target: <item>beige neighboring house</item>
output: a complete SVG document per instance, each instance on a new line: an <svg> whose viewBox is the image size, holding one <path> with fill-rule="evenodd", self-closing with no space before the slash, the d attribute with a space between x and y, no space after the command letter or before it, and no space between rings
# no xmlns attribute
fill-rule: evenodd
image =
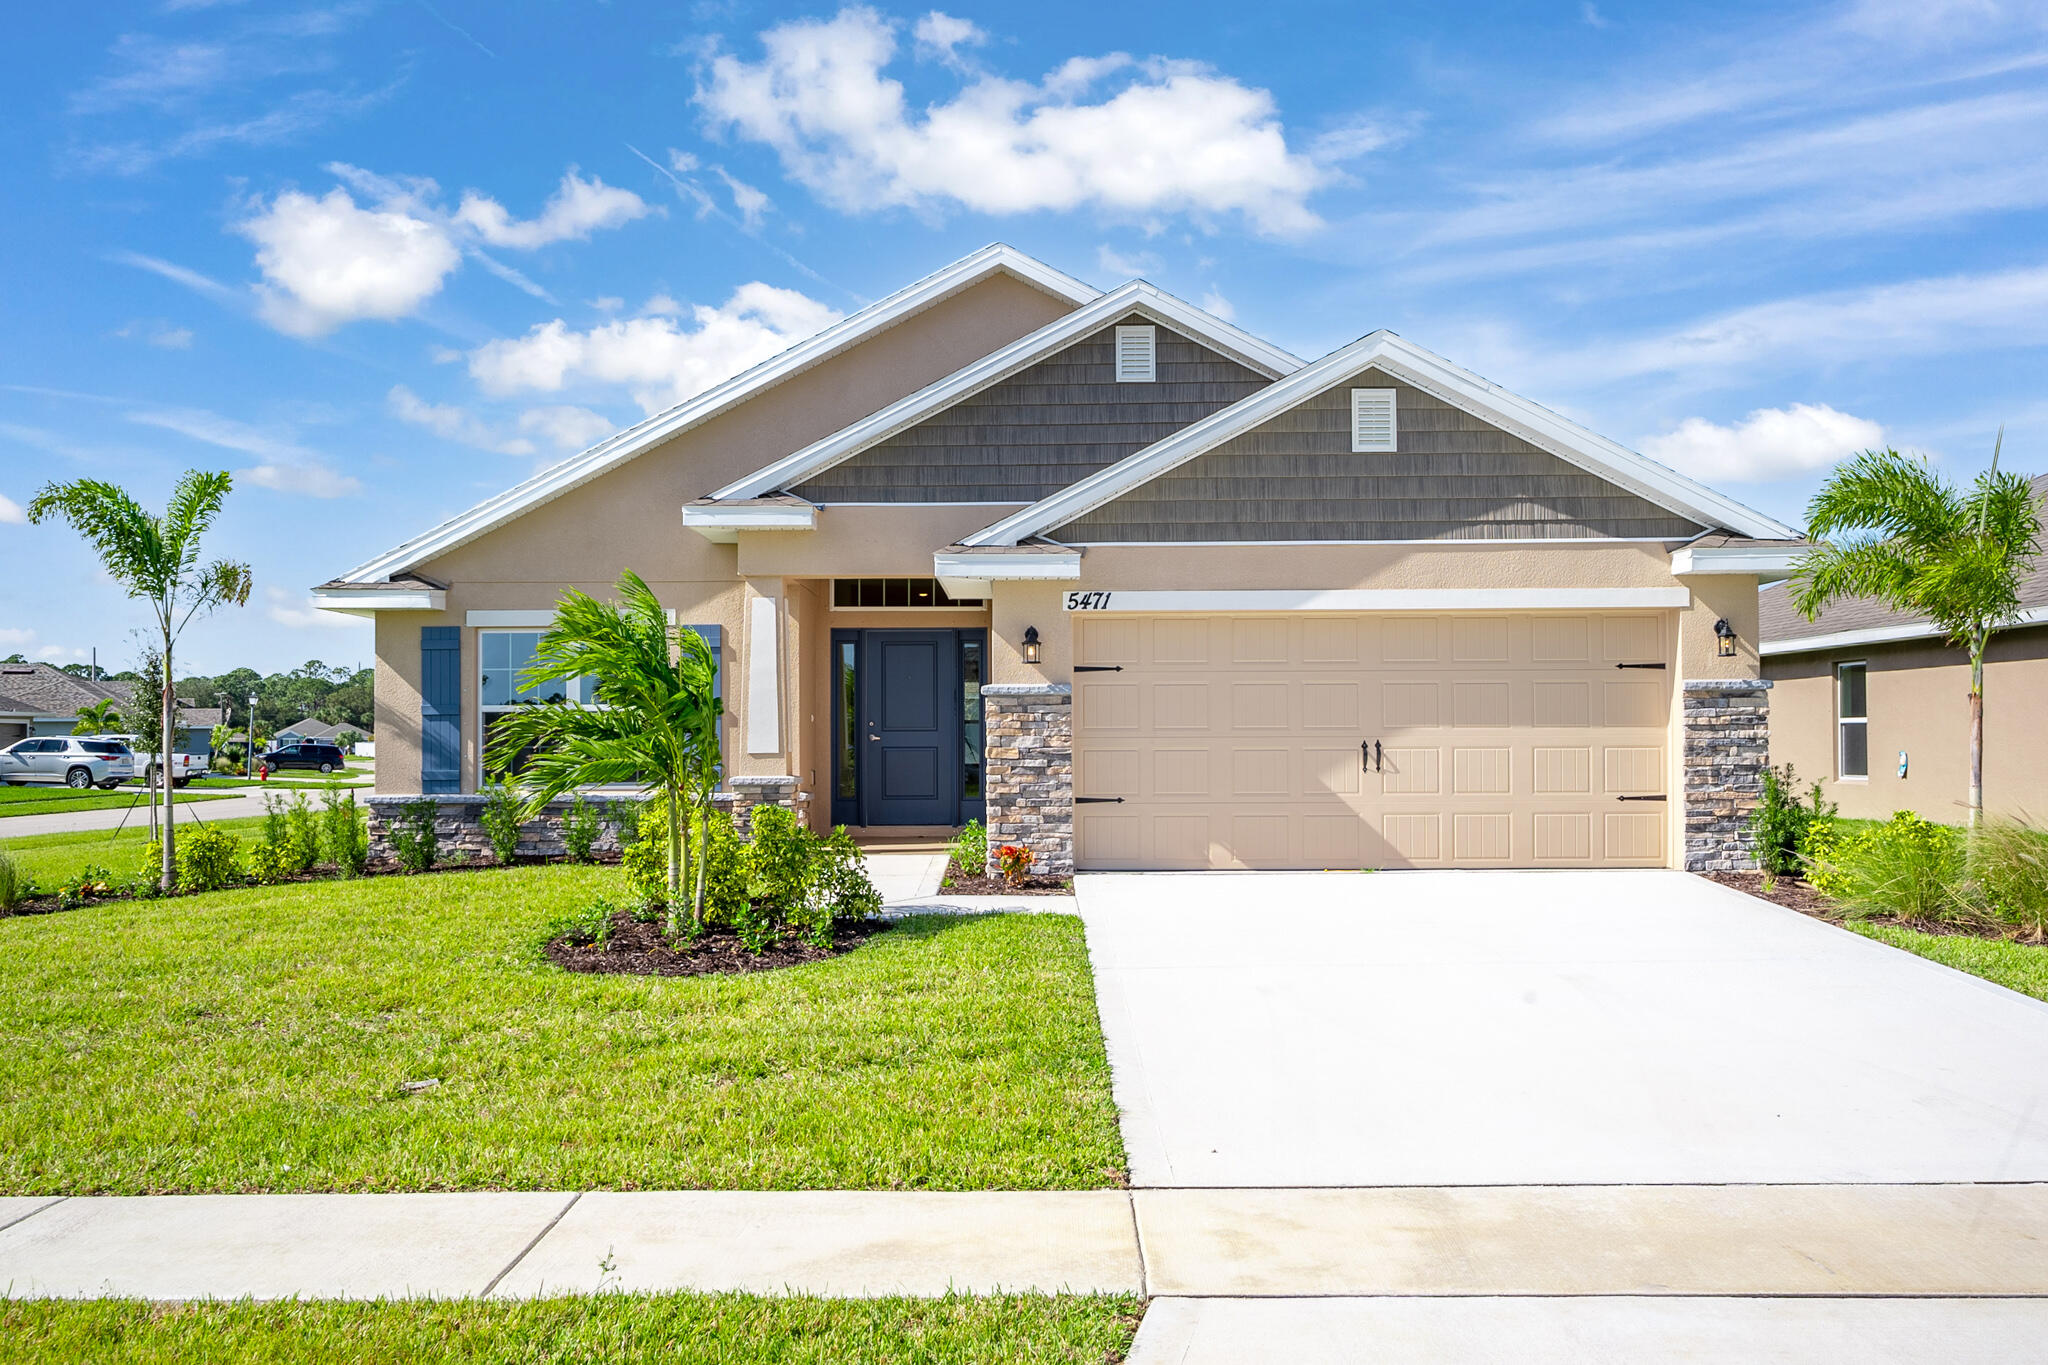
<svg viewBox="0 0 2048 1365"><path fill-rule="evenodd" d="M609 439L314 589L320 606L375 618L379 806L425 792L453 806L476 800L479 751L496 717L530 699L518 676L566 586L604 595L632 567L718 652L730 802L740 816L764 800L796 807L812 825L933 832L983 817L994 839L1027 843L1041 869L1712 866L1746 863L1741 826L1764 760L1756 585L1788 569L1794 530L1383 330L1308 363L1142 281L1106 293L1000 244L956 262L749 371Z"/></svg>
<svg viewBox="0 0 2048 1365"><path fill-rule="evenodd" d="M1817 779L1845 816L1876 819L1909 809L1930 820L1954 823L1967 819L1969 662L1965 651L1947 642L1937 628L1865 599L1844 600L1809 622L1792 607L1788 583L1765 588L1760 602L1764 676L1773 682L1770 740L1772 762L1793 764L1802 782ZM1983 780L1986 811L2048 817L2048 564L2030 574L2022 586L2023 613L2019 624L1994 635L1986 659ZM2031 483L2037 498L2048 497L2048 475Z"/></svg>

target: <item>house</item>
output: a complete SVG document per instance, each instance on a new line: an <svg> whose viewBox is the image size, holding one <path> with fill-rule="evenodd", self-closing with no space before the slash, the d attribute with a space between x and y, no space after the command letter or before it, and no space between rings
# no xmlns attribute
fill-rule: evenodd
<svg viewBox="0 0 2048 1365"><path fill-rule="evenodd" d="M367 742L371 737L360 727L348 724L330 724L306 717L277 731L273 739L273 744L282 744L297 740L337 741L340 734L349 733L359 736L359 742Z"/></svg>
<svg viewBox="0 0 2048 1365"><path fill-rule="evenodd" d="M518 675L567 586L602 595L631 566L716 650L730 800L740 818L761 801L795 807L812 824L936 831L984 817L993 840L1026 843L1038 868L1728 866L1746 863L1741 825L1760 778L1767 693L1756 656L1758 577L1787 571L1795 531L1384 330L1308 362L1140 280L1106 293L998 244L972 254L697 397L644 421L315 588L317 604L375 619L379 806L425 792L454 807L478 799L479 755L495 719L528 698Z"/></svg>
<svg viewBox="0 0 2048 1365"><path fill-rule="evenodd" d="M121 715L120 728L131 728L134 683L123 680L97 680L79 677L46 663L0 664L0 748L26 736L71 735L80 712L102 701L111 701ZM180 703L178 753L207 754L211 729L223 716L218 708L192 708Z"/></svg>
<svg viewBox="0 0 2048 1365"><path fill-rule="evenodd" d="M1792 607L1789 584L1779 583L1759 594L1763 676L1773 683L1770 740L1772 762L1792 764L1801 780L1818 780L1845 817L1876 818L1909 809L1930 820L1954 823L1967 817L1969 661L1931 623L1902 616L1878 601L1855 598L1838 602L1809 622ZM1986 659L1983 777L1986 810L2048 818L2048 736L2039 724L2040 698L2048 695L2048 566L2040 566L2023 582L2020 624L1993 635ZM2048 475L2031 484L2037 498L2048 497Z"/></svg>

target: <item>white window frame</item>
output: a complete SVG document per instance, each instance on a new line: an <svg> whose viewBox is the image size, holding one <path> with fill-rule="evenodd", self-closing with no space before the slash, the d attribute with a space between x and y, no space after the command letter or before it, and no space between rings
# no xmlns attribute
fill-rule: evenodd
<svg viewBox="0 0 2048 1365"><path fill-rule="evenodd" d="M1869 672L1866 660L1837 661L1833 672L1834 692L1836 777L1838 781L1865 782L1869 781ZM1865 713L1859 717L1847 717L1842 714L1843 694L1843 674L1850 669L1862 670ZM1851 725L1863 727L1865 772L1852 775L1846 771L1846 730Z"/></svg>
<svg viewBox="0 0 2048 1365"><path fill-rule="evenodd" d="M1113 365L1116 382L1156 382L1157 368L1157 327L1152 325L1119 325L1115 329ZM1124 364L1124 346L1126 336L1143 339L1146 351L1146 360L1144 373L1126 372Z"/></svg>
<svg viewBox="0 0 2048 1365"><path fill-rule="evenodd" d="M1349 392L1349 411L1351 435L1351 448L1353 453L1392 453L1398 450L1398 413L1397 390L1390 388L1352 388ZM1387 434L1383 443L1370 441L1362 434L1359 407L1361 398L1384 399L1387 418Z"/></svg>

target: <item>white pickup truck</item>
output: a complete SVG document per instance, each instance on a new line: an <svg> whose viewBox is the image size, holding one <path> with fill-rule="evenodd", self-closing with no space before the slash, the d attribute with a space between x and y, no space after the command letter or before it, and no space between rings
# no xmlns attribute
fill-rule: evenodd
<svg viewBox="0 0 2048 1365"><path fill-rule="evenodd" d="M194 778L206 776L210 771L209 756L174 753L169 756L167 771L173 786L181 788ZM147 785L154 785L160 755L145 753L135 735L108 735L98 737L125 742L134 752L134 780Z"/></svg>

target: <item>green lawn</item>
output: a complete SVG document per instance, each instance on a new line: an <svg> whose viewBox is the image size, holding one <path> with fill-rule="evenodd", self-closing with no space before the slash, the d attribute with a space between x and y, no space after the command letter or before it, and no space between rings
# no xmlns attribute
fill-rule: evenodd
<svg viewBox="0 0 2048 1365"><path fill-rule="evenodd" d="M1079 920L1059 916L927 917L904 922L841 959L749 977L671 979L563 974L537 952L553 918L621 885L616 868L534 867L249 889L0 920L0 1170L0 1193L643 1188L1067 1188L1117 1185L1125 1164ZM439 1087L408 1095L401 1084L431 1077Z"/></svg>
<svg viewBox="0 0 2048 1365"><path fill-rule="evenodd" d="M324 777L316 772L291 770L286 774L274 774L266 781L252 778L211 776L195 779L195 789L295 788L317 793L331 782L346 790L371 786L370 774L350 770Z"/></svg>
<svg viewBox="0 0 2048 1365"><path fill-rule="evenodd" d="M39 884L50 887L82 871L86 866L96 864L124 876L135 872L149 839L147 811L139 808L133 821L121 831L101 830L0 838L0 851L9 854ZM260 816L205 822L238 833L246 843L253 842L261 830ZM180 815L178 829L188 828L199 817Z"/></svg>
<svg viewBox="0 0 2048 1365"><path fill-rule="evenodd" d="M677 1365L770 1361L778 1365L917 1365L959 1362L1057 1362L1092 1365L1125 1359L1144 1307L1133 1297L1021 1296L854 1300L730 1295L605 1295L587 1298L496 1301L301 1302L155 1305L123 1300L0 1301L0 1361L92 1361L99 1365L209 1365L215 1362L346 1361L353 1365L406 1365L421 1360L524 1365L531 1362L656 1362Z"/></svg>
<svg viewBox="0 0 2048 1365"><path fill-rule="evenodd" d="M108 808L121 809L133 804L146 820L147 795L141 788L119 788L112 791L89 790L81 792L64 786L63 785L0 786L0 818L12 816L50 814ZM215 799L201 793L180 791L174 794L179 804Z"/></svg>
<svg viewBox="0 0 2048 1365"><path fill-rule="evenodd" d="M1959 935L1937 935L1894 926L1852 922L1845 926L1866 936L2048 1002L2048 945L2037 945Z"/></svg>

